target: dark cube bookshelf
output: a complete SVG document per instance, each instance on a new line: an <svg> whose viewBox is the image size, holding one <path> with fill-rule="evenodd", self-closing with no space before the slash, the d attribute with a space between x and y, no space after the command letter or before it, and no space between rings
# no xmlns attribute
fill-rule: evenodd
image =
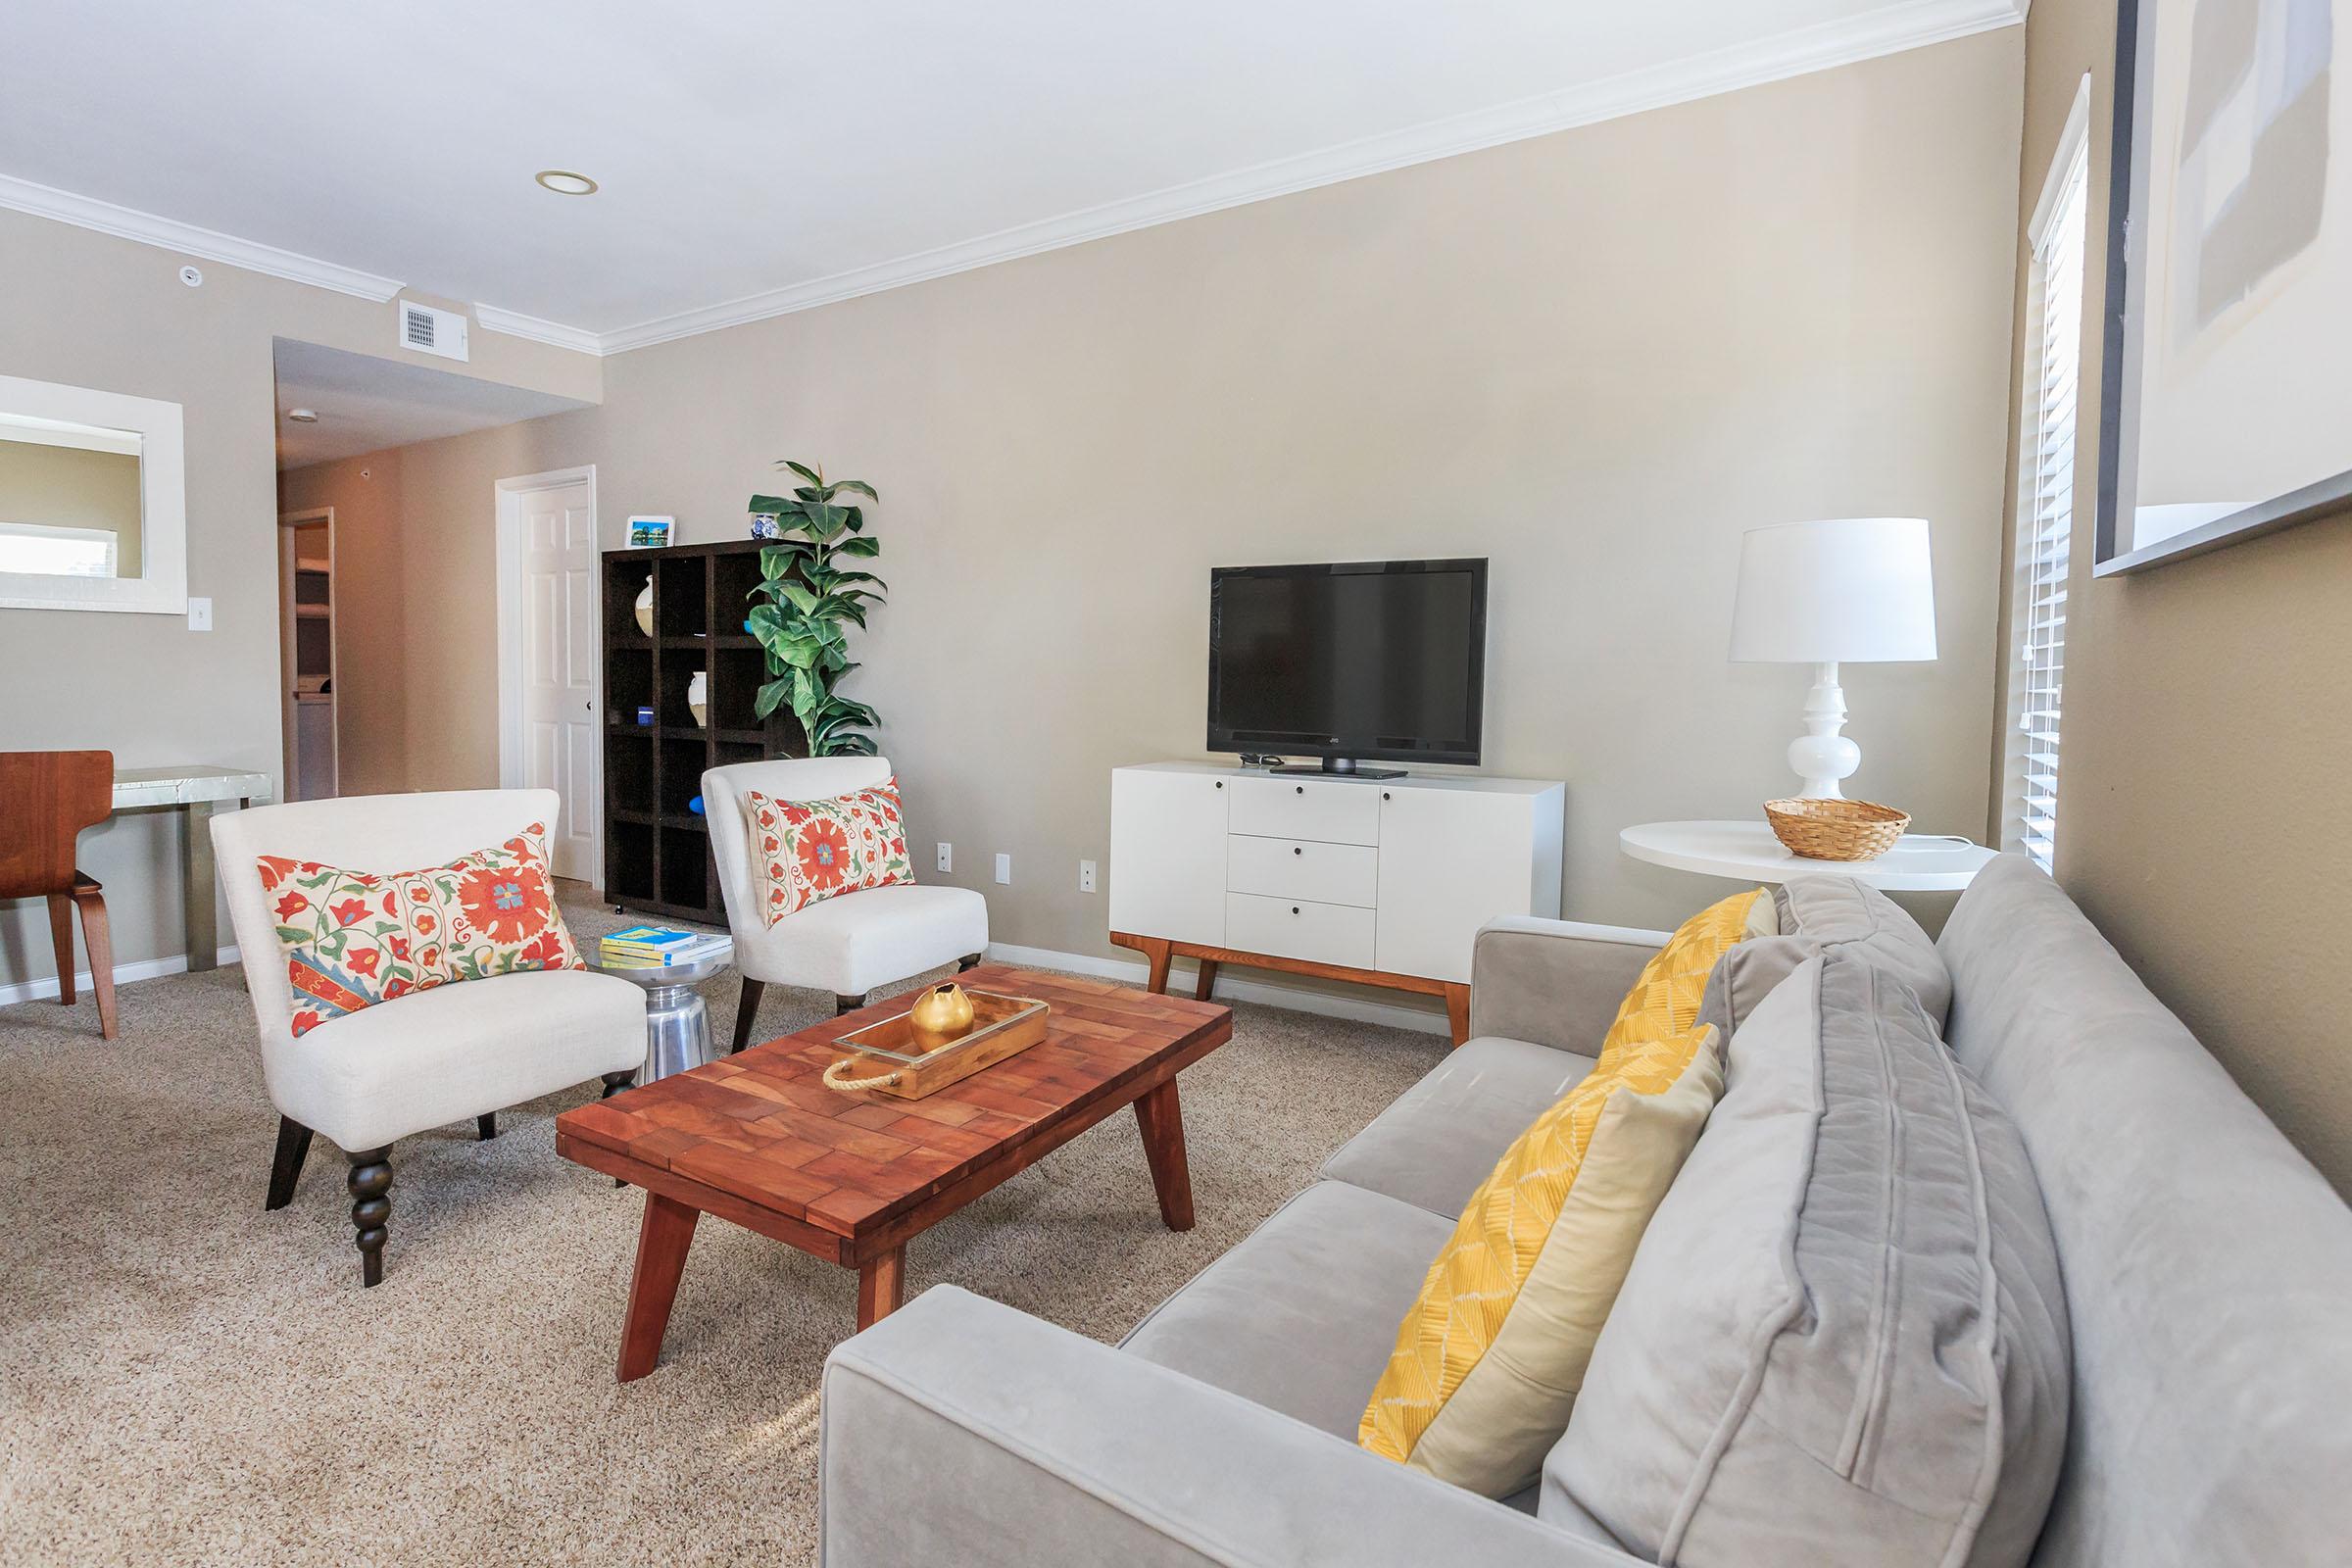
<svg viewBox="0 0 2352 1568"><path fill-rule="evenodd" d="M755 710L758 690L767 679L764 652L745 629L752 588L760 580L760 540L612 551L602 556L605 731L605 896L615 907L723 926L725 914L706 819L689 808L709 767L807 753L797 722L787 710L760 720ZM697 724L688 702L689 683L696 671L708 672L707 724ZM654 591L654 627L649 636L637 624L634 604L650 578ZM641 708L652 709L652 723L638 722Z"/></svg>

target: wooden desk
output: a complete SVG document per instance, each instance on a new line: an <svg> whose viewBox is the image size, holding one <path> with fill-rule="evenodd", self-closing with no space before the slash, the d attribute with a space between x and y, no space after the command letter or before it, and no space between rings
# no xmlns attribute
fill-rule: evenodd
<svg viewBox="0 0 2352 1568"><path fill-rule="evenodd" d="M269 774L206 765L116 769L113 796L115 812L171 811L180 813L180 853L188 969L195 971L216 968L219 949L216 913L216 873L209 823L216 806L232 800L239 808L271 800L271 781Z"/></svg>

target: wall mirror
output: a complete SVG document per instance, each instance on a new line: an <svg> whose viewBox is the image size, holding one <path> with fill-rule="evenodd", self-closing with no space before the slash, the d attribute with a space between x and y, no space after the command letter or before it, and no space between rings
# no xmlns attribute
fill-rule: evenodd
<svg viewBox="0 0 2352 1568"><path fill-rule="evenodd" d="M186 608L184 469L180 405L66 385L0 376L0 608L184 613Z"/></svg>
<svg viewBox="0 0 2352 1568"><path fill-rule="evenodd" d="M2348 97L2333 92L2333 66L2352 5L2333 0L2124 0L2120 8L2096 572L2131 571L2340 511L2352 504L2352 382L2341 371L2352 338L2352 145L2336 149Z"/></svg>

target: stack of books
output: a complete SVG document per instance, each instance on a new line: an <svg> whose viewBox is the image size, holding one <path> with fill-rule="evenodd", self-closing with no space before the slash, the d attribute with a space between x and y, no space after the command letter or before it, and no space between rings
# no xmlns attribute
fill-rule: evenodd
<svg viewBox="0 0 2352 1568"><path fill-rule="evenodd" d="M640 925L602 937L600 943L602 965L608 968L661 967L691 963L728 951L730 939L727 935Z"/></svg>

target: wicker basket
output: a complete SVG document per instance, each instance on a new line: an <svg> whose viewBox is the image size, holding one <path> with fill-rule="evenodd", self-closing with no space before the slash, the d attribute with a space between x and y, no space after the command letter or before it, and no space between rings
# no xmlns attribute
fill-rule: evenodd
<svg viewBox="0 0 2352 1568"><path fill-rule="evenodd" d="M1886 806L1856 800L1800 798L1770 801L1764 804L1765 814L1778 840L1795 856L1828 861L1858 861L1875 858L1893 848L1907 829L1909 814Z"/></svg>

